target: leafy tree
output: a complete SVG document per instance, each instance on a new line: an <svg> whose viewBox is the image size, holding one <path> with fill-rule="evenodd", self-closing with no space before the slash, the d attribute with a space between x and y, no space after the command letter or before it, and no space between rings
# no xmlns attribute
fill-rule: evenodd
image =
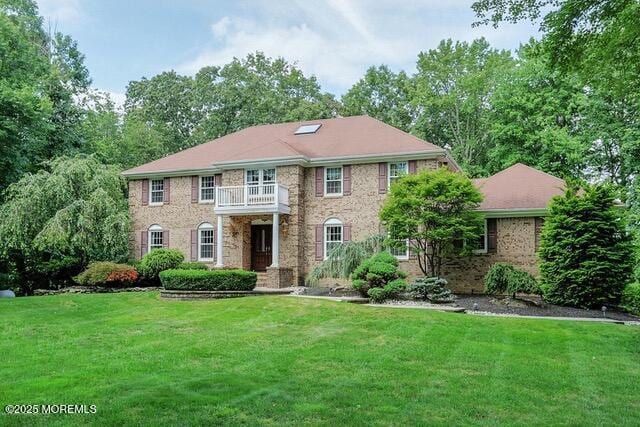
<svg viewBox="0 0 640 427"><path fill-rule="evenodd" d="M440 277L442 262L447 256L462 255L470 252L470 245L456 245L455 241L475 242L481 233L483 224L481 215L475 211L482 200L482 195L467 177L444 168L432 171L424 171L416 175L405 176L392 185L390 193L384 203L380 216L386 227L391 241L409 241L410 250L417 255L420 268L425 275Z"/></svg>
<svg viewBox="0 0 640 427"><path fill-rule="evenodd" d="M566 76L547 67L544 55L538 43L532 41L519 49L516 66L505 70L490 100L492 109L491 115L487 122L487 127L492 143L488 157L488 172L495 173L518 162L524 163L562 177L581 176L585 169L587 160L588 142L579 132L580 112L589 102L579 79L574 76Z"/></svg>
<svg viewBox="0 0 640 427"><path fill-rule="evenodd" d="M34 174L27 174L7 189L6 200L0 207L0 216L4 219L0 224L0 258L9 261L11 271L18 275L23 292L29 293L35 288L44 288L64 283L77 273L91 261L125 261L128 256L128 239L129 221L126 198L126 183L115 167L101 164L92 157L78 156L73 158L63 157L47 162L41 170Z"/></svg>
<svg viewBox="0 0 640 427"><path fill-rule="evenodd" d="M631 280L633 260L632 236L627 232L625 211L614 205L614 192L610 185L602 185L588 186L579 192L575 186L571 186L564 195L555 197L550 206L550 211L543 228L539 253L540 259L541 285L545 298L552 303L581 307L598 307L604 304L617 304L625 285Z"/></svg>
<svg viewBox="0 0 640 427"><path fill-rule="evenodd" d="M26 171L36 171L42 161L56 155L77 150L83 144L78 130L82 115L82 108L77 101L87 90L90 82L87 70L83 63L84 59L73 40L67 36L45 32L34 1L28 0L0 0L0 82L0 165L4 173L0 176L0 190L15 181Z"/></svg>
<svg viewBox="0 0 640 427"><path fill-rule="evenodd" d="M489 132L491 111L489 101L498 81L505 68L514 65L510 52L493 50L484 38L475 40L471 43L443 40L436 49L420 53L418 57L415 87L413 102L418 111L418 117L412 132L417 135L440 146L449 148L454 156L465 170L472 175L484 174L487 152L491 144Z"/></svg>
<svg viewBox="0 0 640 427"><path fill-rule="evenodd" d="M204 119L198 125L194 141L202 141L226 135L253 125L332 117L336 114L337 104L332 95L322 92L315 77L306 77L300 69L281 58L274 59L267 57L261 52L256 52L243 59L236 59L222 67L204 67L195 76L195 102Z"/></svg>
<svg viewBox="0 0 640 427"><path fill-rule="evenodd" d="M368 115L407 132L411 130L415 116L414 108L411 104L411 87L412 81L404 72L394 73L385 65L377 67L370 67L366 72L363 78L353 85L342 98L341 114L345 116L360 115Z"/></svg>
<svg viewBox="0 0 640 427"><path fill-rule="evenodd" d="M636 0L606 0L602 1L584 0L477 0L472 7L480 19L475 25L491 23L495 26L504 21L515 22L525 19L535 21L542 17L541 26L552 66L565 70L578 70L588 82L611 85L619 95L630 92L640 94L640 25L640 3Z"/></svg>

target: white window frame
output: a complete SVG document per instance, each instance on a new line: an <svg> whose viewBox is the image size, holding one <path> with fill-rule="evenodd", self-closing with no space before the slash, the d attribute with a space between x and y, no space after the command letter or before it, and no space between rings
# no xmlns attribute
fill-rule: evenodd
<svg viewBox="0 0 640 427"><path fill-rule="evenodd" d="M329 243L335 243L342 244L344 240L344 232L343 223L339 220L335 218L331 218L324 222L323 233L323 241L324 259L327 259L329 250L328 249ZM328 230L333 227L339 227L340 231L340 240L338 241L333 240L329 241L328 236Z"/></svg>
<svg viewBox="0 0 640 427"><path fill-rule="evenodd" d="M390 188L392 183L392 179L396 179L400 178L409 174L409 162L407 161L399 161L397 162L389 162L387 168L387 180L388 180L387 184L388 188ZM391 165L397 165L401 164L404 163L405 165L405 170L404 175L396 175L392 176L391 173Z"/></svg>
<svg viewBox="0 0 640 427"><path fill-rule="evenodd" d="M216 253L215 240L215 230L214 226L210 223L203 223L199 225L197 232L197 236L198 240L197 244L198 248L198 261L207 262L214 262ZM212 257L208 258L202 258L202 231L212 231L214 234L214 242L206 244L212 246Z"/></svg>
<svg viewBox="0 0 640 427"><path fill-rule="evenodd" d="M488 253L488 222L486 217L484 220L484 248L482 249L474 249L473 253L480 254L484 254Z"/></svg>
<svg viewBox="0 0 640 427"><path fill-rule="evenodd" d="M148 201L150 206L156 206L163 205L164 201L164 194L165 190L164 185L164 178L160 178L158 179L150 179L149 182L149 201ZM158 181L162 182L162 190L153 190L153 185L154 181ZM160 191L162 195L161 200L162 201L156 202L153 201L153 194L155 193L159 193Z"/></svg>
<svg viewBox="0 0 640 427"><path fill-rule="evenodd" d="M410 251L409 243L409 239L405 239L405 251L404 255L397 255L392 253L393 256L397 259L401 261L404 261L409 260L409 254L410 256L409 249ZM392 249L396 249L395 247Z"/></svg>
<svg viewBox="0 0 640 427"><path fill-rule="evenodd" d="M202 175L204 176L199 176L198 183L199 181L198 190L198 197L199 203L207 204L211 203L215 203L216 193L215 179L215 175ZM212 189L214 190L214 194L213 199L203 199L202 196L202 190L204 189ZM212 178L213 180L213 186L211 187L203 187L203 178Z"/></svg>
<svg viewBox="0 0 640 427"><path fill-rule="evenodd" d="M274 194L264 190L266 185L274 185L273 190L276 193L277 177L277 167L267 167L265 168L251 168L245 169L244 176L244 181L246 186L251 187L256 187L256 189L252 191L248 189L249 194L250 196L268 194ZM248 173L252 171L258 171L258 182L250 184L248 180ZM274 172L273 181L264 181L264 172L267 170L273 170Z"/></svg>
<svg viewBox="0 0 640 427"><path fill-rule="evenodd" d="M152 224L148 229L147 252L148 253L155 249L160 249L164 248L164 231L161 226L157 224ZM160 237L160 245L153 244L153 237L154 233L159 233Z"/></svg>
<svg viewBox="0 0 640 427"><path fill-rule="evenodd" d="M324 168L324 195L330 197L338 197L343 195L344 189L343 166L331 166ZM329 169L340 169L340 178L331 180L331 182L340 182L340 193L328 193L328 182L329 182L327 178Z"/></svg>

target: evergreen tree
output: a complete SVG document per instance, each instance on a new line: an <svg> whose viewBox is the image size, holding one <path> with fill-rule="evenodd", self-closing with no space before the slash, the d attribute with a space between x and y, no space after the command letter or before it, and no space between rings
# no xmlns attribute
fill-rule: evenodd
<svg viewBox="0 0 640 427"><path fill-rule="evenodd" d="M598 307L605 305L618 303L624 286L631 280L634 256L632 237L627 231L626 212L615 204L614 192L611 186L603 185L587 186L583 191L572 185L564 195L554 198L550 206L550 214L546 221L542 234L539 254L540 260L541 284L546 300L552 303L580 307Z"/></svg>

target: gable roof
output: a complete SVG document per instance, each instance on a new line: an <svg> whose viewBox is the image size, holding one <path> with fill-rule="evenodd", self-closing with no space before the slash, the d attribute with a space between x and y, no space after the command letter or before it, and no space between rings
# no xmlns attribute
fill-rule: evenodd
<svg viewBox="0 0 640 427"><path fill-rule="evenodd" d="M241 163L260 162L271 160L284 160L310 162L341 158L359 158L408 154L432 154L437 157L447 155L446 150L368 116L353 116L349 117L253 126L125 171L126 176L206 169ZM302 125L321 124L315 133L295 135L295 131Z"/></svg>
<svg viewBox="0 0 640 427"><path fill-rule="evenodd" d="M546 209L552 197L563 194L566 187L566 181L521 163L518 163L487 178L476 179L472 180L476 186L484 195L484 199L478 210L509 210Z"/></svg>

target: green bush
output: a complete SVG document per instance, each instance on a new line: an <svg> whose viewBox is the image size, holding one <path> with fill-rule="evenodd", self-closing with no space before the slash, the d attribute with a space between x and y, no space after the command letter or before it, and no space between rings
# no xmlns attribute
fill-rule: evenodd
<svg viewBox="0 0 640 427"><path fill-rule="evenodd" d="M184 260L184 256L180 251L173 249L155 249L144 256L141 260L138 266L138 270L143 279L150 282L155 283L158 281L159 273L165 270L176 269Z"/></svg>
<svg viewBox="0 0 640 427"><path fill-rule="evenodd" d="M369 291L374 288L383 288L394 280L406 278L406 274L398 269L398 260L387 252L381 252L362 262L354 271L352 275L352 287L356 290L363 296L370 296Z"/></svg>
<svg viewBox="0 0 640 427"><path fill-rule="evenodd" d="M192 262L184 262L180 264L177 268L177 269L184 270L207 270L209 269L207 265L201 262L194 261Z"/></svg>
<svg viewBox="0 0 640 427"><path fill-rule="evenodd" d="M249 291L255 288L257 280L257 273L238 269L232 270L184 270L172 269L163 271L159 275L160 281L165 289L172 290L186 290L219 291L229 290L240 291Z"/></svg>
<svg viewBox="0 0 640 427"><path fill-rule="evenodd" d="M397 279L390 282L383 287L378 287L370 288L367 293L369 297L373 302L378 303L384 302L385 300L390 299L397 298L406 288L406 284L403 279Z"/></svg>
<svg viewBox="0 0 640 427"><path fill-rule="evenodd" d="M85 286L102 286L113 287L130 286L135 283L138 277L137 271L129 265L125 264L119 264L111 262L95 262L90 264L85 271L74 277L74 280L79 284Z"/></svg>
<svg viewBox="0 0 640 427"><path fill-rule="evenodd" d="M621 306L626 310L636 315L640 315L640 283L633 283L627 285L624 290L622 295L621 302Z"/></svg>
<svg viewBox="0 0 640 427"><path fill-rule="evenodd" d="M628 228L628 211L616 206L617 191L609 185L587 185L579 190L571 186L562 197L554 197L549 208L549 213L542 231L538 255L540 259L540 279L544 289L544 297L546 301L556 304L587 308L599 308L604 305L618 305L626 284L632 281L634 257L633 237Z"/></svg>
<svg viewBox="0 0 640 427"><path fill-rule="evenodd" d="M448 283L444 278L432 277L422 277L416 279L408 288L409 293L416 299L423 300L427 300L433 302L443 302L450 301L452 297L451 291L447 287Z"/></svg>
<svg viewBox="0 0 640 427"><path fill-rule="evenodd" d="M517 293L540 294L541 290L535 278L530 274L524 271L518 269L507 263L494 263L484 278L485 290L486 294L510 294L514 295Z"/></svg>

